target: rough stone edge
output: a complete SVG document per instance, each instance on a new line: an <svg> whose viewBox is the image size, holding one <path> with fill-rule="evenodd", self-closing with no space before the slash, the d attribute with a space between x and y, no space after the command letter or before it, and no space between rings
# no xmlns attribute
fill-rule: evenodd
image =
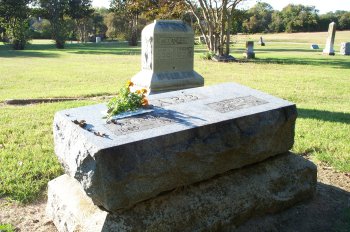
<svg viewBox="0 0 350 232"><path fill-rule="evenodd" d="M65 175L49 182L47 212L48 217L53 220L59 231L136 231L140 230L175 231L200 231L204 230L225 231L231 231L253 216L259 216L269 213L275 213L313 196L316 190L317 180L317 168L313 163L291 153L287 153L267 160L261 163L237 170L231 171L211 179L188 187L183 189L165 193L158 197L138 204L132 209L122 211L113 214L109 214L93 205L91 199L86 196L77 181Z"/></svg>

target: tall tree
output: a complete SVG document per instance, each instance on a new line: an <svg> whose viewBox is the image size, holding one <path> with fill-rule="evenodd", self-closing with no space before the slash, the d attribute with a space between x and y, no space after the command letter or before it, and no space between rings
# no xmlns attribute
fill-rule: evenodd
<svg viewBox="0 0 350 232"><path fill-rule="evenodd" d="M138 36L138 23L140 14L145 10L148 3L148 1L138 0L112 0L111 3L111 9L118 15L128 20L129 24L128 29L128 37L129 45L133 46L137 46Z"/></svg>
<svg viewBox="0 0 350 232"><path fill-rule="evenodd" d="M258 3L247 11L247 13L249 16L249 18L243 22L243 26L246 31L251 33L264 32L268 32L269 30L269 26L271 23L272 16L273 10L272 6L270 4L263 2L258 2Z"/></svg>
<svg viewBox="0 0 350 232"><path fill-rule="evenodd" d="M245 0L185 0L192 12L196 18L208 49L210 51L215 53L220 56L228 56L230 51L230 46L231 24L235 11L236 7L242 2L247 1ZM200 15L197 11L198 7L200 10ZM201 20L201 15L204 19L204 21Z"/></svg>
<svg viewBox="0 0 350 232"><path fill-rule="evenodd" d="M75 21L79 37L79 40L84 43L88 41L88 26L90 20L92 24L92 21L91 19L94 12L94 10L92 7L92 0L68 0L68 7L67 14Z"/></svg>
<svg viewBox="0 0 350 232"><path fill-rule="evenodd" d="M68 36L68 32L67 28L66 17L67 14L69 9L68 0L39 0L40 8L41 6L43 16L48 19L50 20L51 25L52 37L55 41L56 45L57 48L62 49L64 48L65 43Z"/></svg>
<svg viewBox="0 0 350 232"><path fill-rule="evenodd" d="M29 39L29 20L30 10L29 5L33 0L0 0L0 23L3 28L5 28L7 35L11 42L14 49L19 50L24 49Z"/></svg>
<svg viewBox="0 0 350 232"><path fill-rule="evenodd" d="M317 28L318 18L318 10L313 6L309 6L289 4L290 5L288 5L282 9L281 13L283 18L284 23L286 32L292 32L309 31L313 31Z"/></svg>

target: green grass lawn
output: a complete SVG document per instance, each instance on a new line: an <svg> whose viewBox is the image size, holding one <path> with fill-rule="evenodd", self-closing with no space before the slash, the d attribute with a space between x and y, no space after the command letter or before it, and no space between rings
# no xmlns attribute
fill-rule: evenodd
<svg viewBox="0 0 350 232"><path fill-rule="evenodd" d="M114 94L118 88L140 70L140 47L132 48L123 43L81 44L67 44L67 50L57 50L49 41L34 41L25 51L13 51L0 43L0 196L23 202L31 201L43 193L48 181L63 173L53 150L52 125L54 113L58 110L97 103L91 100L83 101L52 103L24 106L1 106L4 99L93 96ZM323 56L320 51L310 50L310 44L315 42L320 43L326 40L326 33L301 33L294 35L286 34L264 35L267 47L256 46L256 60L242 63L217 63L200 59L200 55L206 50L203 46L196 46L195 61L195 70L204 76L206 85L211 85L224 82L236 82L297 103L299 117L297 122L294 152L311 155L315 161L324 162L340 171L350 172L350 56ZM232 47L232 55L238 58L242 57L244 39L258 39L259 35L248 37L244 35L236 37L236 42ZM342 41L350 37L350 31L337 33ZM339 53L339 39L336 39L336 49Z"/></svg>

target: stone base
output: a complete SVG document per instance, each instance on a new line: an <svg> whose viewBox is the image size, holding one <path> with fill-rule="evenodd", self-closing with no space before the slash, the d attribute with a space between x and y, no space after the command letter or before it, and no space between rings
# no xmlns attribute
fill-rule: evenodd
<svg viewBox="0 0 350 232"><path fill-rule="evenodd" d="M134 84L134 88L137 89L145 88L150 90L152 94L160 92L163 92L179 90L204 86L204 78L195 71L189 71L167 72L162 72L156 73L149 70L143 70L137 74L131 79Z"/></svg>
<svg viewBox="0 0 350 232"><path fill-rule="evenodd" d="M325 55L329 55L334 56L335 55L335 51L333 50L323 50L323 54Z"/></svg>
<svg viewBox="0 0 350 232"><path fill-rule="evenodd" d="M139 203L130 209L120 211L112 214L100 209L93 204L90 198L86 196L79 183L66 175L61 176L49 182L48 187L48 194L47 215L54 223L59 231L84 231L88 232L111 231L231 231L253 216L277 212L293 205L298 202L312 197L315 191L317 182L317 171L315 165L299 156L290 153L286 153L267 160L263 162L240 169L230 171L206 181L164 193L152 199Z"/></svg>
<svg viewBox="0 0 350 232"><path fill-rule="evenodd" d="M243 53L244 58L249 59L254 59L255 57L255 53Z"/></svg>

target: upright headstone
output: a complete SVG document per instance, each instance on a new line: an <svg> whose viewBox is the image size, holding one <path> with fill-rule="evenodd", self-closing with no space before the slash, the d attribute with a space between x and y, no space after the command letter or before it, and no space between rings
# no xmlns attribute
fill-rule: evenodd
<svg viewBox="0 0 350 232"><path fill-rule="evenodd" d="M201 36L199 37L200 41L201 44L205 44L206 42L205 41L205 37L203 36Z"/></svg>
<svg viewBox="0 0 350 232"><path fill-rule="evenodd" d="M193 70L194 64L194 33L191 27L179 20L155 20L153 23L145 27L142 32L142 70L131 79L135 88L149 88L153 92L161 92L204 86L204 78Z"/></svg>
<svg viewBox="0 0 350 232"><path fill-rule="evenodd" d="M340 54L343 55L350 55L350 42L342 42L340 48Z"/></svg>
<svg viewBox="0 0 350 232"><path fill-rule="evenodd" d="M261 46L265 46L265 44L262 37L260 37L260 39L259 43Z"/></svg>
<svg viewBox="0 0 350 232"><path fill-rule="evenodd" d="M101 37L96 37L96 43L101 43Z"/></svg>
<svg viewBox="0 0 350 232"><path fill-rule="evenodd" d="M335 55L334 47L334 43L336 30L336 24L337 23L333 22L329 24L328 37L326 42L326 46L324 50L323 49L323 54L331 55Z"/></svg>
<svg viewBox="0 0 350 232"><path fill-rule="evenodd" d="M320 49L318 48L320 47L316 44L312 44L310 48L314 50Z"/></svg>
<svg viewBox="0 0 350 232"><path fill-rule="evenodd" d="M245 58L249 59L253 59L255 58L254 47L254 42L252 41L247 41L246 44L246 50L244 54L243 54Z"/></svg>

